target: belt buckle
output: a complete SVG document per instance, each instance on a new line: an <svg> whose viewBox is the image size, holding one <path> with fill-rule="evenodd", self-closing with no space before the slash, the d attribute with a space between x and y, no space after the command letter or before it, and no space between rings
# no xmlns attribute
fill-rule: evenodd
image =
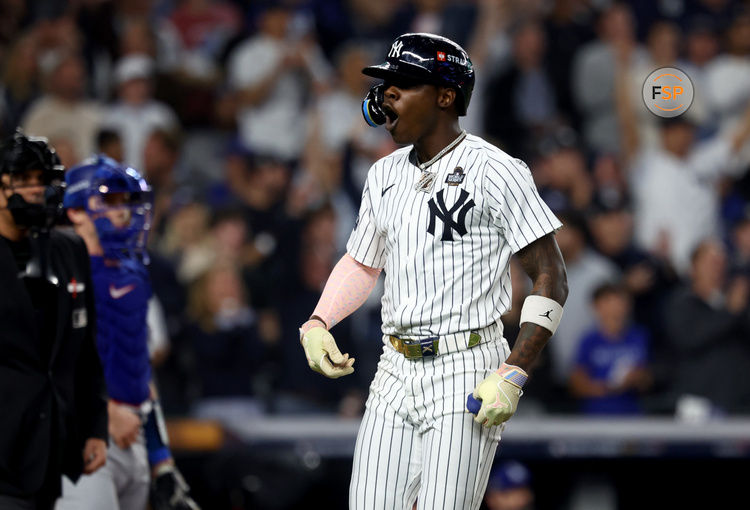
<svg viewBox="0 0 750 510"><path fill-rule="evenodd" d="M408 359L416 359L436 356L438 353L439 337L437 336L421 339L400 339L403 345L403 354Z"/></svg>
<svg viewBox="0 0 750 510"><path fill-rule="evenodd" d="M404 352L403 341L398 337L391 335L390 334L389 339L391 344L394 349L398 352L403 354Z"/></svg>

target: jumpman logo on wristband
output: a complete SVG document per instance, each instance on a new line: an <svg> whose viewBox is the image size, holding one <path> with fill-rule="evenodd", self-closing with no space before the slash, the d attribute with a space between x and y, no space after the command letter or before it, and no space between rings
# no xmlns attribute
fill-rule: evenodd
<svg viewBox="0 0 750 510"><path fill-rule="evenodd" d="M539 314L540 317L544 317L550 320L550 321L552 320L550 316L553 310L551 309L546 312L542 314Z"/></svg>

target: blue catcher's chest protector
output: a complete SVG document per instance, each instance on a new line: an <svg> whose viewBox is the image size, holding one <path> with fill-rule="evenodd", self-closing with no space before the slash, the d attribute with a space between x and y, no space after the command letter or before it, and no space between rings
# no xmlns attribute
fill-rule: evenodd
<svg viewBox="0 0 750 510"><path fill-rule="evenodd" d="M147 310L152 291L145 266L137 260L122 260L115 262L108 261L100 256L91 256L92 277L95 290L97 317L97 346L104 370L109 397L115 400L133 405L139 405L150 397L149 385L151 372L148 344Z"/></svg>

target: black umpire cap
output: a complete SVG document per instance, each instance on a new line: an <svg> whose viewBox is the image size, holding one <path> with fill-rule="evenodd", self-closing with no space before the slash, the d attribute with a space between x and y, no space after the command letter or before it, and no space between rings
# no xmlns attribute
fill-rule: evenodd
<svg viewBox="0 0 750 510"><path fill-rule="evenodd" d="M463 48L451 40L441 36L427 33L410 33L399 36L392 44L384 63L367 67L362 72L366 75L381 79L404 77L435 85L451 87L458 91L456 104L459 115L465 115L475 83L475 75L471 61Z"/></svg>

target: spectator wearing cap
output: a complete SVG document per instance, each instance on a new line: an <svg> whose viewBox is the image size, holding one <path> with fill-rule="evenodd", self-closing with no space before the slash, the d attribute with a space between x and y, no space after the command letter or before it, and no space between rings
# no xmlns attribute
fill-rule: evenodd
<svg viewBox="0 0 750 510"><path fill-rule="evenodd" d="M95 146L95 139L101 123L102 111L99 104L86 99L85 94L87 80L84 63L80 55L72 50L51 50L43 55L39 61L45 92L41 97L31 104L22 121L22 126L26 134L37 136L44 136L52 140L65 140L73 146L74 160L80 160L93 153Z"/></svg>
<svg viewBox="0 0 750 510"><path fill-rule="evenodd" d="M488 510L533 510L535 506L535 498L531 484L531 475L527 467L517 461L509 460L496 465L491 471L484 500Z"/></svg>
<svg viewBox="0 0 750 510"><path fill-rule="evenodd" d="M177 117L169 106L153 99L153 88L152 83L154 64L152 58L145 55L128 55L117 63L114 74L117 88L117 102L107 109L103 122L106 127L117 130L122 138L124 149L124 163L137 169L142 169L144 148L149 135L156 129L174 129L179 125Z"/></svg>

